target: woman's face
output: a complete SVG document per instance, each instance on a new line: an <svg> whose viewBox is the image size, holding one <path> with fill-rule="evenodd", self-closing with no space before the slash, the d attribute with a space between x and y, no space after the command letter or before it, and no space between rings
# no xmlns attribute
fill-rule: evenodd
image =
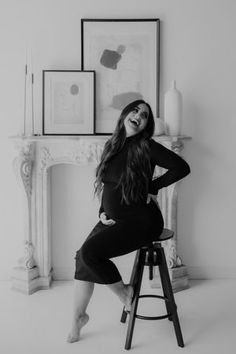
<svg viewBox="0 0 236 354"><path fill-rule="evenodd" d="M135 107L133 109L126 117L124 121L124 124L126 132L126 137L132 136L137 134L143 130L146 127L148 119L149 113L149 109L147 105L143 103L139 104Z"/></svg>

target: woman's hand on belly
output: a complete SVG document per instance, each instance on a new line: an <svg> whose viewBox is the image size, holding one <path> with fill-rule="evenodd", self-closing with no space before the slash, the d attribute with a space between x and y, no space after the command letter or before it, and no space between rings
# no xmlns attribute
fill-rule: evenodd
<svg viewBox="0 0 236 354"><path fill-rule="evenodd" d="M116 222L112 219L108 219L106 213L104 212L103 211L100 215L100 221L105 225L110 226L115 224Z"/></svg>

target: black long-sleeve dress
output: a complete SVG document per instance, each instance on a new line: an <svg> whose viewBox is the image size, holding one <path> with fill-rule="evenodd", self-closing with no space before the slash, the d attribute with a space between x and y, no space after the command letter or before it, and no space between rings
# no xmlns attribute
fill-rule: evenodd
<svg viewBox="0 0 236 354"><path fill-rule="evenodd" d="M116 266L110 259L119 256L126 254L138 249L151 241L157 240L162 232L164 224L161 212L157 205L153 202L147 203L147 195L143 200L136 203L127 204L121 203L121 189L116 187L122 172L126 167L126 162L129 146L133 143L135 136L127 138L121 151L111 159L107 168L103 180L104 186L101 206L98 214L104 211L108 217L116 221L113 226L104 225L100 220L96 225L89 235L80 249L76 253L76 262L75 279L104 284L109 284L117 282L121 280L121 276ZM153 180L150 177L149 186L149 193L153 194L157 194L160 189L169 185L181 179L190 173L189 165L178 155L150 138L150 158L152 174L156 165L168 169L163 175Z"/></svg>

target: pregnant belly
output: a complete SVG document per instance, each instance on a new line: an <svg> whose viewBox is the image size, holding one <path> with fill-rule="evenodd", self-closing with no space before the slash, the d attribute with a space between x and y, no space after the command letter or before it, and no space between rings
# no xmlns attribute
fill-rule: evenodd
<svg viewBox="0 0 236 354"><path fill-rule="evenodd" d="M135 203L128 205L124 203L121 203L122 198L120 190L115 187L112 183L104 185L103 196L103 204L104 210L108 217L114 220L135 219L149 224L154 222L153 218L159 218L160 211L153 201L149 205L145 202Z"/></svg>
<svg viewBox="0 0 236 354"><path fill-rule="evenodd" d="M132 212L132 207L124 204L125 203L121 203L122 197L120 191L116 189L111 185L105 187L103 193L103 204L104 210L108 217L114 219L114 220L122 218L128 213L126 212Z"/></svg>

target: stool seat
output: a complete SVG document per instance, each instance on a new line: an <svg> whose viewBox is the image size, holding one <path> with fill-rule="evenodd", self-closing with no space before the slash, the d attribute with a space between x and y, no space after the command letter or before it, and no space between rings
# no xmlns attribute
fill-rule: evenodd
<svg viewBox="0 0 236 354"><path fill-rule="evenodd" d="M158 239L153 242L149 243L146 245L142 247L141 248L145 250L150 248L150 247L152 248L155 243L157 243L165 241L169 239L173 238L174 234L175 233L171 230L164 228L161 234Z"/></svg>
<svg viewBox="0 0 236 354"><path fill-rule="evenodd" d="M127 311L124 306L121 318L121 322L126 322L127 315L129 314L129 318L127 334L126 338L125 349L130 349L132 340L135 321L136 318L146 320L159 320L168 318L168 319L173 322L178 345L184 348L184 343L178 317L177 308L175 301L171 284L164 250L162 246L161 242L169 239L174 236L174 232L168 229L164 229L158 240L147 244L139 249L136 253L130 281L130 285L132 285L134 290L131 308L131 310ZM163 292L163 296L150 294L144 294L140 295L140 291L142 282L143 272L145 266L149 266L149 279L153 279L153 267L158 265ZM142 316L137 314L138 303L140 298L157 298L165 301L166 309L166 314L159 316Z"/></svg>
<svg viewBox="0 0 236 354"><path fill-rule="evenodd" d="M169 239L173 237L174 236L174 232L171 230L164 228L161 235L159 237L157 241L154 242L161 242Z"/></svg>

